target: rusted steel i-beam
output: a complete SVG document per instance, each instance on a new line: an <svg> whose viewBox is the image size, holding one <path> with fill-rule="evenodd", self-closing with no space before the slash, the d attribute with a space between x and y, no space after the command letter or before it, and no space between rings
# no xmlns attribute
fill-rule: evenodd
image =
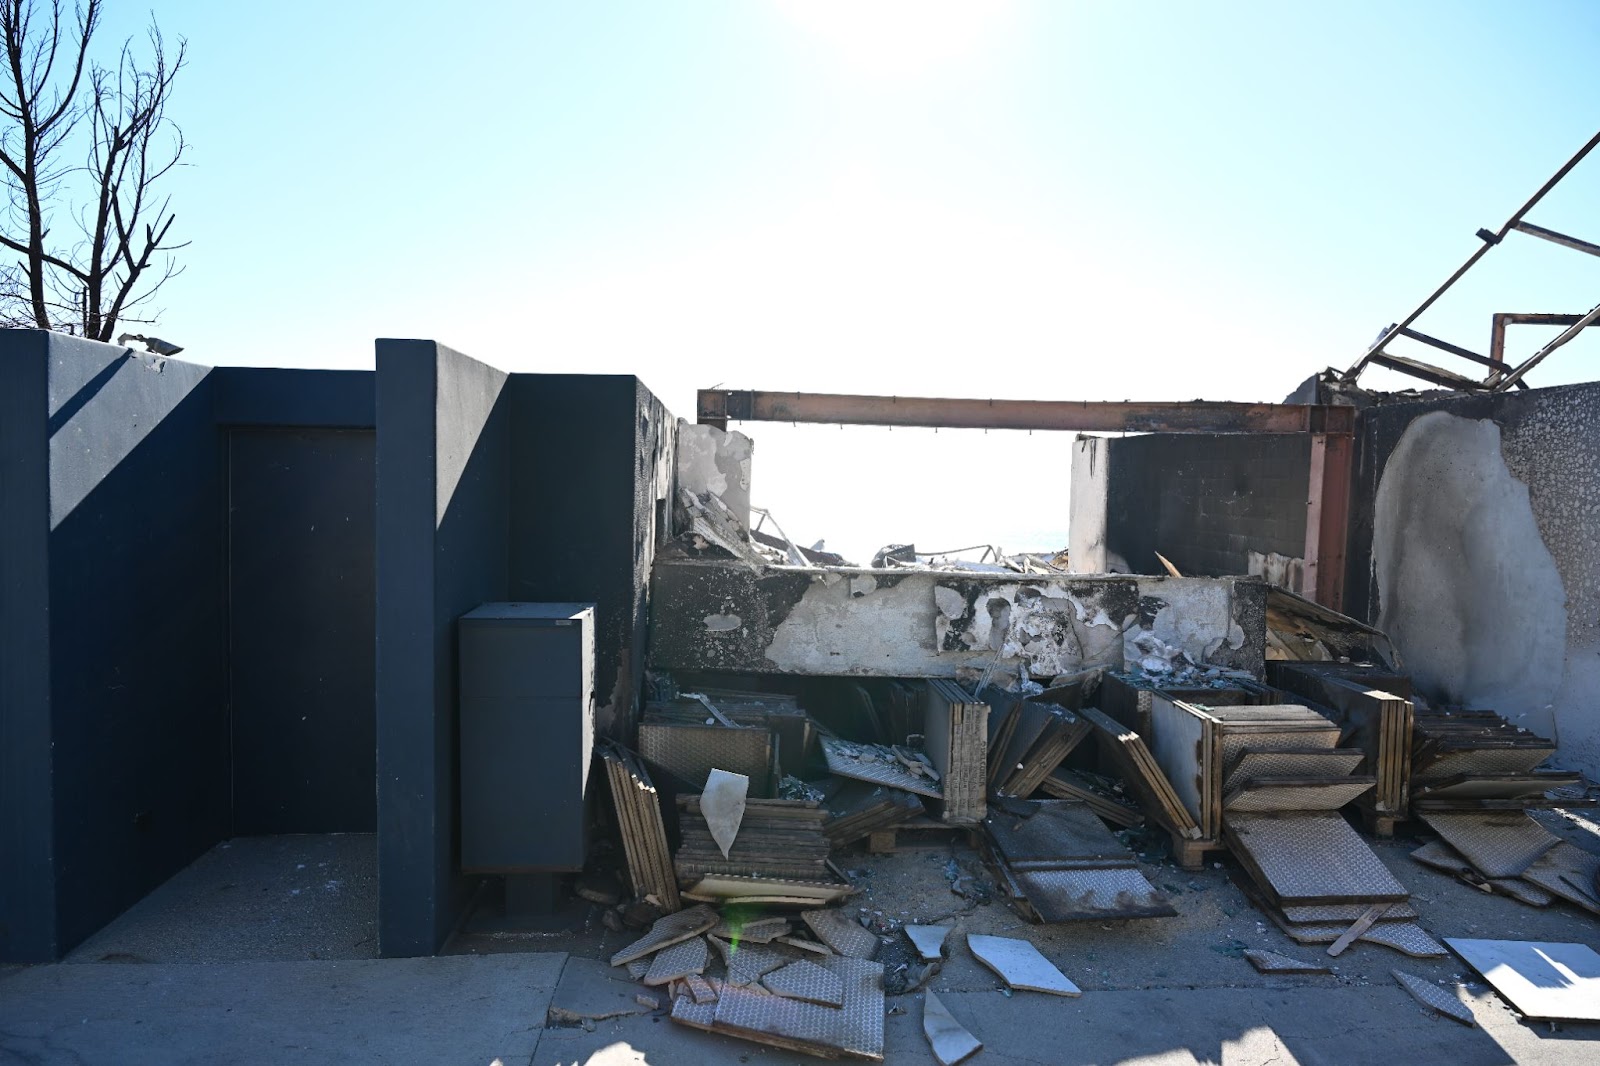
<svg viewBox="0 0 1600 1066"><path fill-rule="evenodd" d="M698 421L725 429L729 421L782 421L800 423L1097 432L1236 433L1305 433L1352 434L1355 414L1351 407L1198 401L1186 402L1106 402L912 397L729 390L699 390L697 406Z"/></svg>
<svg viewBox="0 0 1600 1066"><path fill-rule="evenodd" d="M1353 466L1353 436L1348 434L1317 433L1312 435L1301 594L1331 609L1342 612Z"/></svg>

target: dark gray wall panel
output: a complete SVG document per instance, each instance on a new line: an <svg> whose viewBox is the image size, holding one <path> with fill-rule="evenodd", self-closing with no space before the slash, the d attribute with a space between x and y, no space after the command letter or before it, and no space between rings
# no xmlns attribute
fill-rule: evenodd
<svg viewBox="0 0 1600 1066"><path fill-rule="evenodd" d="M52 765L49 679L48 574L49 517L46 378L47 334L31 330L0 330L0 961L37 962L52 960L56 953L55 885L51 807Z"/></svg>
<svg viewBox="0 0 1600 1066"><path fill-rule="evenodd" d="M374 653L375 573L375 436L371 431L322 429L236 429L229 433L229 582L234 835L375 831L376 825Z"/></svg>
<svg viewBox="0 0 1600 1066"><path fill-rule="evenodd" d="M386 957L432 954L443 942L464 909L473 881L459 875L459 816L457 794L455 619L480 603L507 599L511 425L503 395L508 376L430 341L381 340L377 344L378 479L377 703L380 950Z"/></svg>
<svg viewBox="0 0 1600 1066"><path fill-rule="evenodd" d="M209 369L58 335L49 338L51 675L59 950L68 950L226 835L228 799L221 446L212 416Z"/></svg>
<svg viewBox="0 0 1600 1066"><path fill-rule="evenodd" d="M1218 576L1248 573L1248 552L1277 553L1296 558L1303 556L1310 442L1308 435L1244 434L1211 435L1153 434L1108 440L1109 468L1106 539L1108 550L1122 556L1133 573L1158 574L1166 572L1154 554L1160 552L1185 575Z"/></svg>
<svg viewBox="0 0 1600 1066"><path fill-rule="evenodd" d="M371 428L375 426L375 375L370 371L311 370L276 368L222 367L213 369L214 409L217 422L223 425L285 427L289 426Z"/></svg>

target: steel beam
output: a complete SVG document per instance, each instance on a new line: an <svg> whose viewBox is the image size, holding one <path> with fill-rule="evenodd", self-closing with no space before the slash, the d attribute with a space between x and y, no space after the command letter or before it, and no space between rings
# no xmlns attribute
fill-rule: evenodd
<svg viewBox="0 0 1600 1066"><path fill-rule="evenodd" d="M1342 611L1353 469L1353 437L1348 434L1312 434L1301 595L1333 610Z"/></svg>
<svg viewBox="0 0 1600 1066"><path fill-rule="evenodd" d="M697 399L697 421L726 429L728 421L770 421L804 423L1093 432L1236 433L1279 433L1352 434L1354 426L1354 408L1343 406L1268 404L1197 401L1187 402L1099 402L912 397L729 390L700 390Z"/></svg>

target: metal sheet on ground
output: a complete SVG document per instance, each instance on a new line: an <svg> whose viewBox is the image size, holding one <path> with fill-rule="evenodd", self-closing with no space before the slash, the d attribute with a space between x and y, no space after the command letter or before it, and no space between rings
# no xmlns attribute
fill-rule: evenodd
<svg viewBox="0 0 1600 1066"><path fill-rule="evenodd" d="M882 987L882 967L873 962L836 955L816 962L842 978L843 1006L835 1008L779 996L757 994L746 988L725 987L717 1003L709 1029L757 1042L832 1057L839 1054L878 1061L883 1060L884 1032L884 997ZM678 1021L676 1005L672 1017Z"/></svg>
<svg viewBox="0 0 1600 1066"><path fill-rule="evenodd" d="M828 1006L839 1007L843 1005L843 981L837 974L814 962L800 960L766 974L762 979L762 984L776 995Z"/></svg>
<svg viewBox="0 0 1600 1066"><path fill-rule="evenodd" d="M1584 944L1446 938L1446 943L1493 986L1500 995L1529 1020L1573 1021L1600 1021L1600 956Z"/></svg>
<svg viewBox="0 0 1600 1066"><path fill-rule="evenodd" d="M1236 854L1256 879L1281 904L1305 904L1390 901L1404 901L1409 894L1347 822L1337 812L1287 816L1230 815L1224 824Z"/></svg>
<svg viewBox="0 0 1600 1066"><path fill-rule="evenodd" d="M839 911L824 909L801 912L801 917L818 939L842 955L862 959L870 959L876 954L879 947L879 940L877 936Z"/></svg>
<svg viewBox="0 0 1600 1066"><path fill-rule="evenodd" d="M1302 960L1265 949L1253 949L1244 952L1244 957L1260 972L1266 974L1328 974L1332 971L1327 965L1319 962Z"/></svg>
<svg viewBox="0 0 1600 1066"><path fill-rule="evenodd" d="M701 905L669 915L657 920L646 935L613 955L610 961L612 966L619 966L674 944L691 939L713 928L719 920L718 914L708 906Z"/></svg>
<svg viewBox="0 0 1600 1066"><path fill-rule="evenodd" d="M1170 917L1178 914L1166 898L1136 868L1013 870L1012 875L1030 905L1044 923L1078 920Z"/></svg>
<svg viewBox="0 0 1600 1066"><path fill-rule="evenodd" d="M923 1030L935 1057L942 1066L955 1066L982 1048L982 1044L959 1023L932 991L927 991L924 997Z"/></svg>
<svg viewBox="0 0 1600 1066"><path fill-rule="evenodd" d="M1397 982L1415 999L1424 1006L1438 1013L1468 1026L1476 1026L1476 1022L1471 1012L1455 993L1433 984L1420 977L1397 970L1391 972Z"/></svg>
<svg viewBox="0 0 1600 1066"><path fill-rule="evenodd" d="M1563 841L1542 856L1521 874L1521 880L1593 913L1600 914L1600 857L1568 842Z"/></svg>
<svg viewBox="0 0 1600 1066"><path fill-rule="evenodd" d="M1474 813L1427 813L1420 815L1422 821L1433 829L1479 872L1487 878L1506 878L1518 876L1561 841L1521 811Z"/></svg>
<svg viewBox="0 0 1600 1066"><path fill-rule="evenodd" d="M1070 800L1042 800L1031 802L1034 812L1031 816L1023 817L997 810L988 815L985 824L991 837L1008 862L1015 863L1067 859L1105 859L1131 863L1132 856L1129 850L1084 803Z"/></svg>
<svg viewBox="0 0 1600 1066"><path fill-rule="evenodd" d="M967 938L968 948L978 960L1001 977L1009 987L1071 997L1080 996L1082 991L1028 941L989 935L969 934Z"/></svg>

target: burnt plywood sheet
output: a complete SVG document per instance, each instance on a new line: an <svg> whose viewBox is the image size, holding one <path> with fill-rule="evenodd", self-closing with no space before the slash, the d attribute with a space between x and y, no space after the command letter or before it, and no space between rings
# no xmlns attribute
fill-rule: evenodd
<svg viewBox="0 0 1600 1066"><path fill-rule="evenodd" d="M1012 877L1041 921L1049 923L1081 920L1171 917L1177 914L1166 896L1159 892L1138 870L1129 868L1013 870Z"/></svg>
<svg viewBox="0 0 1600 1066"><path fill-rule="evenodd" d="M1561 841L1521 811L1452 813L1431 812L1420 815L1421 819L1486 878L1507 878L1518 876Z"/></svg>
<svg viewBox="0 0 1600 1066"><path fill-rule="evenodd" d="M1256 880L1280 905L1354 902L1405 901L1407 892L1348 823L1337 812L1285 816L1230 814L1224 826L1234 851Z"/></svg>
<svg viewBox="0 0 1600 1066"><path fill-rule="evenodd" d="M1600 1021L1600 956L1585 944L1446 938L1446 943L1493 986L1497 992L1528 1020L1571 1021Z"/></svg>

